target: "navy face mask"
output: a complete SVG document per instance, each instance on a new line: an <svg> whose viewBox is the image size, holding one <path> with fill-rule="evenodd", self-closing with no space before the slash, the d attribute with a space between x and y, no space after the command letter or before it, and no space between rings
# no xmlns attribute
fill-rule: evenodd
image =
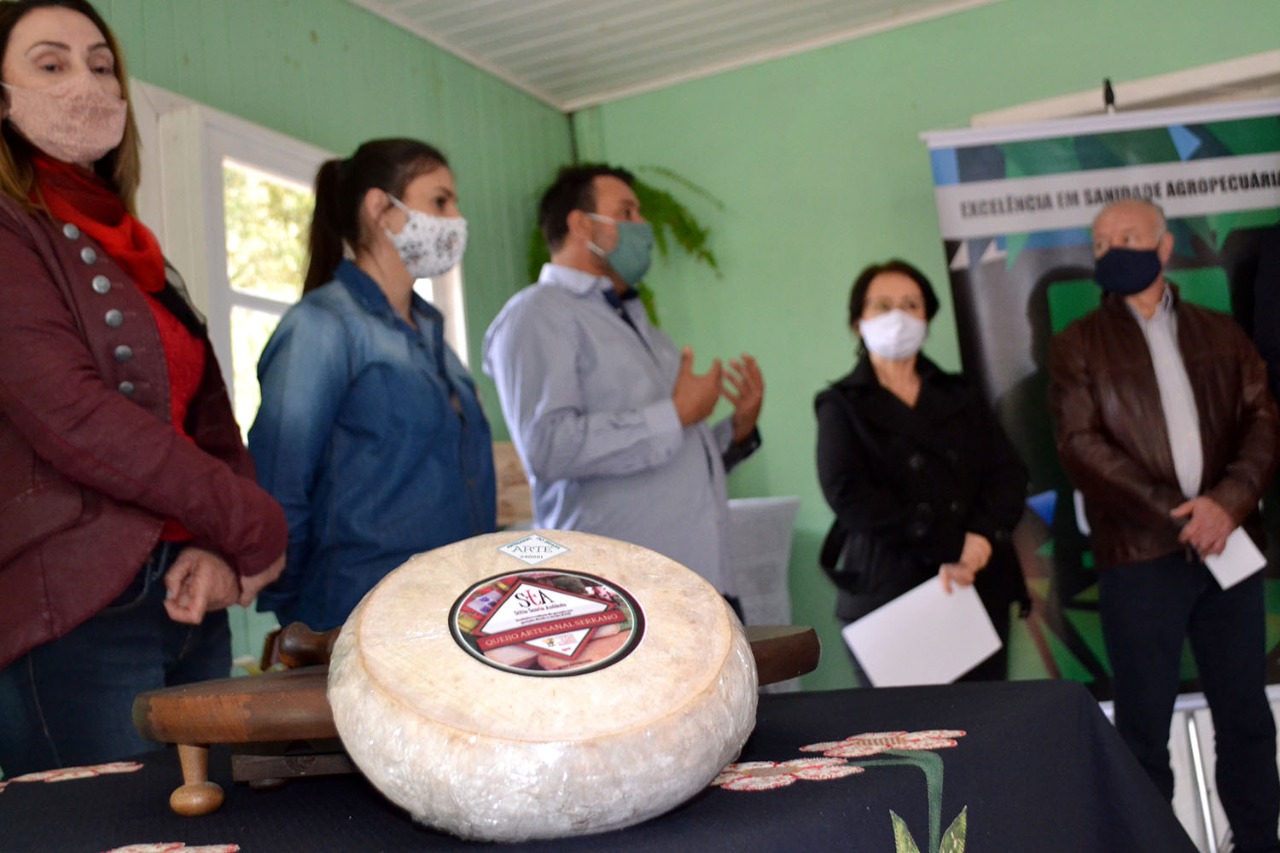
<svg viewBox="0 0 1280 853"><path fill-rule="evenodd" d="M1156 249L1140 250L1113 247L1095 261L1095 279L1104 292L1118 294L1124 296L1132 296L1144 290L1152 284L1160 274L1163 267Z"/></svg>

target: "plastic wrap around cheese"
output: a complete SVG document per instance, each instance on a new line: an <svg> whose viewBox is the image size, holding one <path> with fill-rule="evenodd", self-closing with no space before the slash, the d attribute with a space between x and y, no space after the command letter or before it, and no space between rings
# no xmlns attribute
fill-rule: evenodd
<svg viewBox="0 0 1280 853"><path fill-rule="evenodd" d="M601 832L637 823L671 809L704 788L739 752L754 726L757 686L754 660L743 629L720 595L696 574L654 551L607 538L564 530L484 535L419 555L394 571L366 596L345 624L333 652L327 691L338 731L350 757L376 787L420 822L466 838L511 841Z"/></svg>

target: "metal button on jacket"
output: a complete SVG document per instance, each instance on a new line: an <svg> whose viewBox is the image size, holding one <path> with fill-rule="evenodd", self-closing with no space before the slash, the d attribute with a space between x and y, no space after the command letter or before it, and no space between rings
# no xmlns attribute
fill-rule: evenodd
<svg viewBox="0 0 1280 853"><path fill-rule="evenodd" d="M62 231L67 238L73 240L78 239L81 233L79 228L75 225L71 223L65 223L63 226Z"/></svg>
<svg viewBox="0 0 1280 853"><path fill-rule="evenodd" d="M93 248L86 246L81 249L80 256L83 262L88 265L96 264L97 254Z"/></svg>
<svg viewBox="0 0 1280 853"><path fill-rule="evenodd" d="M91 286L94 292L100 295L104 295L110 292L111 288L111 282L105 275L97 275L91 281Z"/></svg>
<svg viewBox="0 0 1280 853"><path fill-rule="evenodd" d="M134 383L127 380L119 382L118 389L124 396L132 396L135 390Z"/></svg>
<svg viewBox="0 0 1280 853"><path fill-rule="evenodd" d="M124 318L122 311L118 309L109 309L104 316L104 321L106 325L112 328L118 328L123 324Z"/></svg>
<svg viewBox="0 0 1280 853"><path fill-rule="evenodd" d="M121 363L129 361L133 358L134 353L130 347L126 345L120 345L115 348L113 355L116 361Z"/></svg>

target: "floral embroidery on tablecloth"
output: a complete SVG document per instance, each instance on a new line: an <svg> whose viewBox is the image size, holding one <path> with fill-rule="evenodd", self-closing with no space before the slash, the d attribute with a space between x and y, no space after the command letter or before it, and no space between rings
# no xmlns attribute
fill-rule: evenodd
<svg viewBox="0 0 1280 853"><path fill-rule="evenodd" d="M851 736L840 741L821 742L800 747L801 752L820 752L827 757L858 758L872 756L892 750L927 751L958 746L955 738L964 736L966 732L962 730L926 730L917 732L873 732Z"/></svg>
<svg viewBox="0 0 1280 853"><path fill-rule="evenodd" d="M130 844L112 849L105 853L174 853L174 850L182 850L182 853L239 853L239 844L203 844L198 847L188 847L180 841L160 841L160 843L152 844Z"/></svg>
<svg viewBox="0 0 1280 853"><path fill-rule="evenodd" d="M142 763L122 761L94 765L62 768L25 774L13 778L0 783L0 791L4 790L7 785L22 782L40 782L53 783L94 777L109 774L136 772L142 768Z"/></svg>
<svg viewBox="0 0 1280 853"><path fill-rule="evenodd" d="M783 761L755 761L730 764L709 784L733 791L762 791L788 786L799 780L832 780L864 772L869 767L891 765L910 766L922 771L929 812L928 845L922 848L917 844L903 819L894 810L889 811L896 853L962 853L965 847L968 815L966 806L943 832L941 816L943 777L943 763L935 750L957 747L957 738L966 736L965 730L936 729L919 731L868 732L833 741L815 743L800 747L801 752L820 752L826 757Z"/></svg>
<svg viewBox="0 0 1280 853"><path fill-rule="evenodd" d="M864 772L863 768L849 765L840 758L808 758L780 762L766 761L745 762L728 765L709 785L736 791L756 791L773 789L788 786L799 780L814 781L828 781Z"/></svg>

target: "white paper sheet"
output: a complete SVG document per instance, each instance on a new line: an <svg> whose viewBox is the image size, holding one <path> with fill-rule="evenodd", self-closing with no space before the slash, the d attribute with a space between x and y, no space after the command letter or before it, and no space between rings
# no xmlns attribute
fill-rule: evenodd
<svg viewBox="0 0 1280 853"><path fill-rule="evenodd" d="M1238 527L1229 535L1223 553L1205 558L1205 563L1222 588L1226 589L1255 573L1265 565L1266 559L1243 528Z"/></svg>
<svg viewBox="0 0 1280 853"><path fill-rule="evenodd" d="M951 595L944 590L937 576L845 627L841 633L875 687L950 683L983 661L1001 647L1001 642L974 588L953 584Z"/></svg>

